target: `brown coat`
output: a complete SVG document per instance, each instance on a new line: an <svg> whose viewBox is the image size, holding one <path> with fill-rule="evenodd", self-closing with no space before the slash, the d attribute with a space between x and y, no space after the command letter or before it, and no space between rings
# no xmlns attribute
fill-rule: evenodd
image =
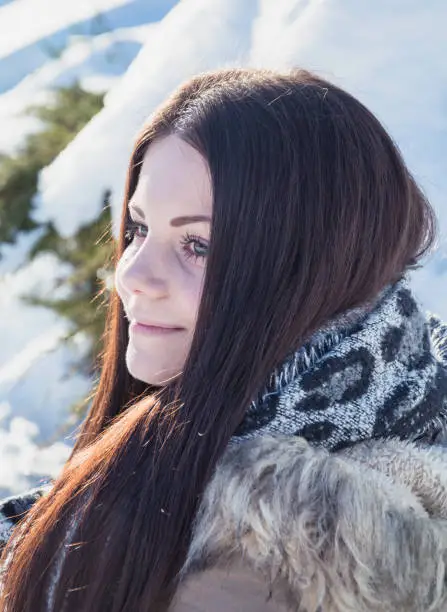
<svg viewBox="0 0 447 612"><path fill-rule="evenodd" d="M396 440L362 443L333 455L311 447L302 438L280 437L262 437L227 450L206 492L196 521L194 536L175 601L172 607L173 612L261 612L294 610L305 612L437 612L447 610L447 450L440 447L421 446Z"/></svg>
<svg viewBox="0 0 447 612"><path fill-rule="evenodd" d="M366 442L333 454L311 447L303 438L263 436L228 448L205 491L195 523L193 537L171 612L264 612L293 610L299 612L447 612L447 449L440 446L424 446L395 440ZM43 489L0 503L0 543L6 540L14 524L13 516L28 507L44 493Z"/></svg>

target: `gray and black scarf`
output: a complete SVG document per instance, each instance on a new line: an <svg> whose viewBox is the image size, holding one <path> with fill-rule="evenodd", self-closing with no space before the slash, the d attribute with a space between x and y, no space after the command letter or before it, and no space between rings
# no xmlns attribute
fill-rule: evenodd
<svg viewBox="0 0 447 612"><path fill-rule="evenodd" d="M393 437L410 440L434 438L447 425L447 326L437 317L429 313L425 315L410 290L408 277L404 277L381 292L373 306L348 312L321 329L274 371L265 387L248 409L244 419L232 439L232 443L264 434L280 434L302 436L311 442L334 451L366 439Z"/></svg>

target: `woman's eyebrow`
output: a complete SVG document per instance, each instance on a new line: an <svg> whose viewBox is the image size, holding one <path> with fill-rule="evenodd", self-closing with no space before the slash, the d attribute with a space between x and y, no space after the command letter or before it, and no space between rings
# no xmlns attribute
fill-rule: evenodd
<svg viewBox="0 0 447 612"><path fill-rule="evenodd" d="M193 215L191 216L182 216L171 219L170 225L174 227L178 227L186 224L200 222L210 222L212 217L205 215Z"/></svg>
<svg viewBox="0 0 447 612"><path fill-rule="evenodd" d="M145 218L144 212L137 206L136 205L135 206L131 200L128 205L129 210L132 209L143 219Z"/></svg>
<svg viewBox="0 0 447 612"><path fill-rule="evenodd" d="M186 224L200 222L211 222L211 217L206 215L192 215L190 216L182 216L171 219L170 224L173 227L178 227ZM144 211L140 208L131 202L129 204L129 209L131 208L143 219L145 218Z"/></svg>

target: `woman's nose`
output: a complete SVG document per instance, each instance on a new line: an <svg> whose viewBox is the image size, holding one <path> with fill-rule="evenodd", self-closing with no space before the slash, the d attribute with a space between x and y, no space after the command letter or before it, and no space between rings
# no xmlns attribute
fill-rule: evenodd
<svg viewBox="0 0 447 612"><path fill-rule="evenodd" d="M129 254L128 260L123 262L123 266L121 282L126 289L132 293L143 293L152 299L164 299L169 293L168 273L167 266L163 259L163 255L160 248L156 249L156 245L152 245L148 242L141 246L135 254Z"/></svg>

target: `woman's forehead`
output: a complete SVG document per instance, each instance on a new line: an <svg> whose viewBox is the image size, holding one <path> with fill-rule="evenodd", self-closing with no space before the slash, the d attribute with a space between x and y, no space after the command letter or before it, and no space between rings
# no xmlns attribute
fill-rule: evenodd
<svg viewBox="0 0 447 612"><path fill-rule="evenodd" d="M172 206L177 203L190 214L211 213L212 203L212 188L207 164L204 158L192 147L177 136L171 135L154 142L149 146L145 154L140 172L137 188L131 200L141 208L145 206Z"/></svg>

